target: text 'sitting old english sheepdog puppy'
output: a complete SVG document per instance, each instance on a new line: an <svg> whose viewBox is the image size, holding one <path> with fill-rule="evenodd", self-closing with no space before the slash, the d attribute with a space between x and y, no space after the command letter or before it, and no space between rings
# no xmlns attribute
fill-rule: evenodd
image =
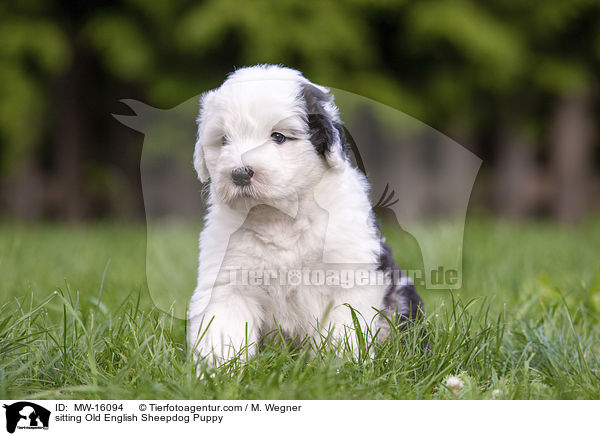
<svg viewBox="0 0 600 436"><path fill-rule="evenodd" d="M244 348L243 356L254 353L264 339L274 332L281 332L292 340L328 337L332 342L341 341L356 345L353 309L363 331L373 331L385 325L381 313L400 322L415 319L422 313L422 303L411 280L402 275L381 235L368 196L369 186L365 175L353 166L350 160L350 147L332 95L328 89L310 82L298 71L277 66L261 65L236 70L219 88L202 95L194 164L201 182L208 182L208 209L199 243L200 250L197 286L189 306L188 341L196 357L219 363L229 360ZM348 270L363 271L363 280L355 280L352 286L343 286L335 279ZM387 280L372 280L383 275Z"/></svg>

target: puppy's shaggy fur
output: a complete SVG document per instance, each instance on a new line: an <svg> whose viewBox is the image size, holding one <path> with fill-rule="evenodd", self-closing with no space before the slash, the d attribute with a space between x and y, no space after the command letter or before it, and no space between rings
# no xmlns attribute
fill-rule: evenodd
<svg viewBox="0 0 600 436"><path fill-rule="evenodd" d="M251 354L267 333L280 329L289 338L319 337L327 333L333 341L354 337L351 307L357 312L362 328L374 328L380 309L402 321L418 317L422 304L411 281L402 276L380 234L369 201L367 179L349 162L347 142L334 100L328 89L311 83L297 71L276 66L262 65L236 70L220 87L202 96L194 164L201 181L208 182L208 211L201 235L198 280L189 308L188 340L197 357L215 358L219 363L228 359L243 346L248 346ZM350 284L342 280L358 270L361 278L355 276Z"/></svg>

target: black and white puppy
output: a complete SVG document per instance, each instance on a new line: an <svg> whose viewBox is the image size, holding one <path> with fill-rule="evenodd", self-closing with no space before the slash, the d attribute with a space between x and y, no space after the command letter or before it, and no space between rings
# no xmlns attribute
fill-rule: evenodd
<svg viewBox="0 0 600 436"><path fill-rule="evenodd" d="M352 165L348 157L348 145L333 97L328 89L311 83L296 70L270 65L260 65L236 70L219 88L202 95L194 160L195 168L202 183L209 181L208 210L200 239L198 282L189 306L188 341L196 356L220 362L228 360L244 346L253 354L264 336L276 330L291 338L322 338L325 334L332 341L345 340L354 345L354 324L350 307L356 312L362 329L373 328L381 321L378 310L405 320L417 318L423 305L410 279L402 276L380 234L368 196L369 187L366 177Z"/></svg>

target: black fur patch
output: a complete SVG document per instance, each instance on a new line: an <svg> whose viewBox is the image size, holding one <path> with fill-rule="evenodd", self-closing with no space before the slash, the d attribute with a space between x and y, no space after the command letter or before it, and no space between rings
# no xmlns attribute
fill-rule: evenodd
<svg viewBox="0 0 600 436"><path fill-rule="evenodd" d="M326 152L331 152L331 144L336 140L333 125L325 115L308 113L307 118L310 137L310 140L318 154L324 156Z"/></svg>
<svg viewBox="0 0 600 436"><path fill-rule="evenodd" d="M332 102L333 96L330 94L324 92L315 86L309 84L305 84L302 88L302 96L306 104L307 114L313 114L328 115L324 108L324 104Z"/></svg>
<svg viewBox="0 0 600 436"><path fill-rule="evenodd" d="M345 154L348 147L345 135L344 128L342 124L332 119L326 110L324 105L332 102L333 96L322 91L318 88L309 84L302 86L302 98L306 104L308 128L310 136L310 140L318 154L322 156L331 151L331 145L339 139L342 149Z"/></svg>
<svg viewBox="0 0 600 436"><path fill-rule="evenodd" d="M391 276L392 282L386 291L383 303L386 316L395 315L399 323L403 323L407 321L412 321L420 319L423 315L423 303L415 288L414 284L401 284L400 280L403 275L402 271L396 263L394 259L391 247L384 242L382 237L379 244L381 244L378 270L386 272ZM374 217L377 228L380 230L380 225Z"/></svg>

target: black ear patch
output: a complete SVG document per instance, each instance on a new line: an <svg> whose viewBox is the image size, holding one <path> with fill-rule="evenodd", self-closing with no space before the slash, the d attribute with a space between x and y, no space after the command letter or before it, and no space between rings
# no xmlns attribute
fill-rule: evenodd
<svg viewBox="0 0 600 436"><path fill-rule="evenodd" d="M307 117L310 137L311 142L318 153L323 156L327 152L331 151L331 145L335 139L334 127L331 121L325 115L309 113Z"/></svg>
<svg viewBox="0 0 600 436"><path fill-rule="evenodd" d="M342 124L332 119L330 115L325 108L325 105L333 101L333 96L324 92L318 88L310 84L305 84L302 88L302 98L306 104L308 128L311 142L317 152L322 156L331 151L331 145L339 139L343 151L346 152L346 141L344 131Z"/></svg>
<svg viewBox="0 0 600 436"><path fill-rule="evenodd" d="M302 96L306 104L307 114L316 114L327 115L324 105L333 101L333 96L324 92L315 86L307 83L302 86Z"/></svg>

